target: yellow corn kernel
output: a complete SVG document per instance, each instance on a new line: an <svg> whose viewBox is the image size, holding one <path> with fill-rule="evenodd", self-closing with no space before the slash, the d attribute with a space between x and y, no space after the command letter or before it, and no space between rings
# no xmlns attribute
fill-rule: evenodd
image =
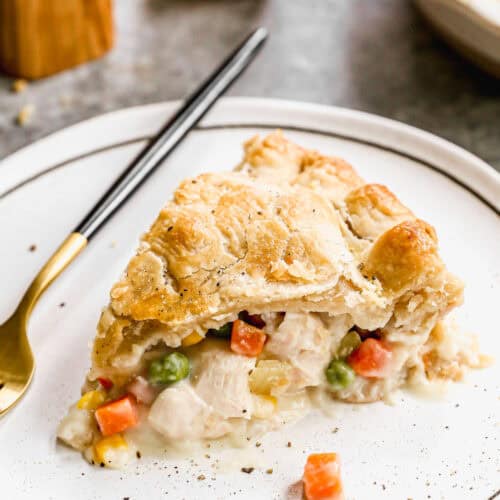
<svg viewBox="0 0 500 500"><path fill-rule="evenodd" d="M197 332L193 331L192 333L182 339L182 347L187 347L196 344L200 342L205 338L200 335Z"/></svg>
<svg viewBox="0 0 500 500"><path fill-rule="evenodd" d="M77 406L79 409L94 410L104 403L106 399L106 393L101 390L91 390L93 391L86 392L77 403Z"/></svg>
<svg viewBox="0 0 500 500"><path fill-rule="evenodd" d="M275 360L261 360L249 376L249 386L252 393L259 394L265 394L269 395L273 392L283 389L290 383L291 373L291 366L286 362Z"/></svg>
<svg viewBox="0 0 500 500"><path fill-rule="evenodd" d="M254 407L253 410L252 417L267 419L271 417L275 411L277 405L277 401L275 397L266 395L255 395L254 393L253 398Z"/></svg>
<svg viewBox="0 0 500 500"><path fill-rule="evenodd" d="M94 461L98 464L104 463L105 465L107 462L106 456L110 450L111 451L119 449L128 449L128 445L126 441L121 434L116 434L106 437L98 441L94 445Z"/></svg>

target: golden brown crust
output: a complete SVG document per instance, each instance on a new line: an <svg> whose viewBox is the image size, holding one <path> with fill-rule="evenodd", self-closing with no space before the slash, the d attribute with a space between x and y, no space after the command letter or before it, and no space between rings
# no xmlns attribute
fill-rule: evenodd
<svg viewBox="0 0 500 500"><path fill-rule="evenodd" d="M254 136L244 144L244 156L243 160L236 170L243 171L253 178L259 177L263 181L286 184L292 182L300 172L300 168L304 157L304 149L296 145L285 139L281 131L278 130L264 138L258 136Z"/></svg>
<svg viewBox="0 0 500 500"><path fill-rule="evenodd" d="M318 191L325 195L337 206L351 190L364 184L363 179L358 175L350 164L344 160L340 158L322 155L315 151L309 151L304 154L300 172L294 182Z"/></svg>
<svg viewBox="0 0 500 500"><path fill-rule="evenodd" d="M414 219L412 212L400 202L398 198L385 186L378 184L365 184L349 193L345 199L345 204L348 215L349 224L353 231L357 236L365 239L374 240L381 234L397 224L406 220Z"/></svg>
<svg viewBox="0 0 500 500"><path fill-rule="evenodd" d="M286 295L296 294L300 285L311 285L320 290L334 282L343 271L342 252L347 253L339 228L337 213L324 199L311 191L300 188L284 191L277 188L270 190L237 174L204 175L197 178L196 184L184 183L175 194L175 201L164 208L148 233L143 237L141 250L131 261L123 278L112 288L112 308L118 314L132 317L137 320L157 320L163 322L183 322L193 316L213 314L214 310L221 310L229 303L240 300L242 290L250 291L256 280L260 281L259 290L260 297L272 298L281 283L294 283L293 289L287 291ZM323 232L326 228L329 233L327 238Z"/></svg>
<svg viewBox="0 0 500 500"><path fill-rule="evenodd" d="M349 163L340 158L323 155L313 150L306 150L285 139L283 133L279 130L262 139L256 136L246 142L244 146L245 154L242 162L236 169L246 173L253 178L259 178L261 182L290 185L301 185L320 192L336 204L342 201L347 194L353 189L364 184L363 180Z"/></svg>
<svg viewBox="0 0 500 500"><path fill-rule="evenodd" d="M203 175L183 182L143 238L137 253L131 260L124 274L111 290L111 301L101 318L94 347L91 378L114 370L119 376L136 369L145 350L160 342L176 348L192 331L204 336L207 329L224 324L244 309L259 312L277 311L324 312L334 315L348 314L361 328L376 329L386 325L404 293L417 293L425 286L442 298L432 314L441 314L460 300L461 290L444 269L437 252L437 239L432 227L418 219L384 186L366 184L346 161L305 150L287 141L279 131L262 139L256 136L246 143L244 159L235 172ZM350 227L360 242L359 248L353 248Z"/></svg>
<svg viewBox="0 0 500 500"><path fill-rule="evenodd" d="M426 343L421 349L421 356L423 368L426 376L429 380L441 379L461 381L466 372L467 368L483 368L488 366L493 362L491 358L480 353L477 338L473 335L468 335L458 329L457 325L452 322L447 322L439 321L432 330Z"/></svg>
<svg viewBox="0 0 500 500"><path fill-rule="evenodd" d="M419 288L428 275L436 275L443 269L443 265L437 253L437 238L434 228L422 220L417 219L403 222L393 227L381 235L373 245L363 269L364 275L377 278L381 283L383 287L392 291L401 293L409 288Z"/></svg>

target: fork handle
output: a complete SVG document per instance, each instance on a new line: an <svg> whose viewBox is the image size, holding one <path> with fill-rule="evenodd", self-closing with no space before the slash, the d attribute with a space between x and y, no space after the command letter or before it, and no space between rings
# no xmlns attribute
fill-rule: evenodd
<svg viewBox="0 0 500 500"><path fill-rule="evenodd" d="M24 295L19 308L28 317L41 294L52 282L74 259L83 249L89 240L130 196L163 161L185 136L203 117L216 101L235 80L253 59L267 37L267 31L263 28L258 28L246 38L222 64L188 97L183 105L177 112L164 126L157 135L138 155L105 193L77 227L66 239L42 268Z"/></svg>
<svg viewBox="0 0 500 500"><path fill-rule="evenodd" d="M95 205L74 231L89 239L94 235L125 201L165 159L186 135L201 119L218 99L244 70L253 59L267 37L267 31L263 28L258 28L246 38L226 60L188 97L183 105L176 113L164 126L153 140L144 148Z"/></svg>

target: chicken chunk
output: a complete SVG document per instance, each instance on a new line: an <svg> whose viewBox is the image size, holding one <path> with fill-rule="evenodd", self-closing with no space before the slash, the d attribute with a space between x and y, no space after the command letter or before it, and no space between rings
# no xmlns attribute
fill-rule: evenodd
<svg viewBox="0 0 500 500"><path fill-rule="evenodd" d="M230 423L213 412L206 402L201 399L188 382L183 382L167 388L158 396L149 413L148 420L153 428L169 440L174 440L184 439L189 440L217 438L229 432L230 428Z"/></svg>
<svg viewBox="0 0 500 500"><path fill-rule="evenodd" d="M233 418L237 417L250 418L252 413L253 401L249 386L249 373L255 366L255 358L248 357L231 352L225 347L216 345L212 348L206 349L200 354L194 376L194 386L197 394L217 413L226 418Z"/></svg>
<svg viewBox="0 0 500 500"><path fill-rule="evenodd" d="M287 313L279 326L270 337L265 348L265 352L270 355L289 362L293 369L293 382L291 386L295 390L310 386L318 385L322 379L324 370L330 359L330 345L332 340L329 333L318 316L308 313Z"/></svg>

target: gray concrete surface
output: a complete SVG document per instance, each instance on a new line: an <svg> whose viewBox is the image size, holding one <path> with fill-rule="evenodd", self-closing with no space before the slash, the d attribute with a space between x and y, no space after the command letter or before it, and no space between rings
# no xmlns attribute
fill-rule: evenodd
<svg viewBox="0 0 500 500"><path fill-rule="evenodd" d="M262 23L271 30L271 39L260 57L231 91L231 95L263 96L302 100L349 107L396 119L436 133L468 149L500 170L500 82L484 75L457 56L434 36L408 0L116 0L117 45L112 53L98 61L34 83L22 95L9 92L10 78L0 76L0 158L45 135L86 118L119 108L181 97L191 90L252 27ZM34 104L36 112L31 123L22 129L15 124L15 116L25 103Z"/></svg>

